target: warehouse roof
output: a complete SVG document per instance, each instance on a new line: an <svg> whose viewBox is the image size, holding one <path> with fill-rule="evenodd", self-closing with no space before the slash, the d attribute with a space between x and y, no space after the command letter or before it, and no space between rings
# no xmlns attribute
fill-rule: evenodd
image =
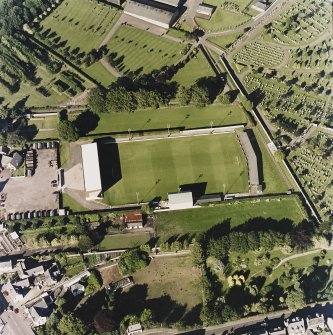
<svg viewBox="0 0 333 335"><path fill-rule="evenodd" d="M197 14L208 15L206 16L211 16L214 10L214 7L213 6L202 3L198 6L196 13L197 11Z"/></svg>
<svg viewBox="0 0 333 335"><path fill-rule="evenodd" d="M97 143L91 143L87 144L81 145L84 180L86 192L96 191L102 189L100 173L99 159L98 154L98 150Z"/></svg>
<svg viewBox="0 0 333 335"><path fill-rule="evenodd" d="M177 7L179 6L179 2L181 1L178 0L154 0L157 2L168 5L173 7Z"/></svg>
<svg viewBox="0 0 333 335"><path fill-rule="evenodd" d="M167 8L163 9L162 8L158 8L148 3L142 3L135 1L129 0L125 8L124 13L132 15L134 15L137 17L141 17L146 19L155 21L160 22L166 25L169 25L172 20L174 15L174 11L170 10L172 9L171 7L169 11Z"/></svg>

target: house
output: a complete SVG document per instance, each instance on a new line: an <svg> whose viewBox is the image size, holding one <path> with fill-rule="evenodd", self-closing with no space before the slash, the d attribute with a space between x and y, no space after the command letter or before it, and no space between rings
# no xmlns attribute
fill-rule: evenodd
<svg viewBox="0 0 333 335"><path fill-rule="evenodd" d="M9 234L11 238L15 241L19 240L20 239L18 234L16 233L18 232L13 231L15 232L13 232Z"/></svg>
<svg viewBox="0 0 333 335"><path fill-rule="evenodd" d="M2 288L2 292L4 296L5 296L7 300L13 303L18 303L22 302L29 292L30 292L31 286L29 279L26 279L15 282L11 283L12 282L7 282Z"/></svg>
<svg viewBox="0 0 333 335"><path fill-rule="evenodd" d="M53 302L50 296L49 295L45 295L42 299L39 300L31 306L32 307L27 308L27 312L33 323L34 327L42 326L46 323L47 319L52 313L53 309L52 306Z"/></svg>
<svg viewBox="0 0 333 335"><path fill-rule="evenodd" d="M44 265L41 264L37 262L32 262L28 260L22 260L17 262L17 270L19 278L22 279L28 278L33 276L34 277L44 274L45 270Z"/></svg>
<svg viewBox="0 0 333 335"><path fill-rule="evenodd" d="M101 196L102 188L99 162L98 149L97 143L91 143L82 145L81 146L82 155L83 173L85 190L86 200L92 200L99 199Z"/></svg>
<svg viewBox="0 0 333 335"><path fill-rule="evenodd" d="M7 168L14 171L18 169L22 163L23 161L23 157L18 153L16 151L11 159L5 166ZM7 157L5 156L4 156L2 157Z"/></svg>
<svg viewBox="0 0 333 335"><path fill-rule="evenodd" d="M175 22L179 12L178 8L159 2L150 0L141 0L139 1L129 0L124 10L124 13L130 16L134 17L162 28L169 29L173 24Z"/></svg>
<svg viewBox="0 0 333 335"><path fill-rule="evenodd" d="M262 13L266 11L268 7L267 1L265 0L261 0L257 1L251 5L251 8L258 11Z"/></svg>
<svg viewBox="0 0 333 335"><path fill-rule="evenodd" d="M84 294L85 288L82 284L78 283L75 284L70 287L70 291L71 290L73 296L75 297L79 295Z"/></svg>
<svg viewBox="0 0 333 335"><path fill-rule="evenodd" d="M205 19L209 20L211 17L215 9L215 7L208 4L202 3L200 3L196 11L196 17Z"/></svg>
<svg viewBox="0 0 333 335"><path fill-rule="evenodd" d="M313 317L314 316L308 316L306 319L307 326L308 330L310 330L316 332L320 332L326 328L326 325L324 317L322 314L317 314Z"/></svg>
<svg viewBox="0 0 333 335"><path fill-rule="evenodd" d="M142 328L140 323L136 323L138 324L130 325L128 327L126 333L128 335L133 335L138 334L143 332Z"/></svg>
<svg viewBox="0 0 333 335"><path fill-rule="evenodd" d="M11 260L7 260L9 261L4 261L0 262L0 274L5 274L10 273L15 271L14 266L13 268L13 264Z"/></svg>
<svg viewBox="0 0 333 335"><path fill-rule="evenodd" d="M1 165L2 167L7 168L7 165L11 162L12 158L12 157L6 155L2 155L1 160Z"/></svg>
<svg viewBox="0 0 333 335"><path fill-rule="evenodd" d="M288 335L305 335L306 333L305 323L303 318L296 317L294 318L285 320L284 323L287 329Z"/></svg>
<svg viewBox="0 0 333 335"><path fill-rule="evenodd" d="M171 210L184 209L190 208L193 207L193 199L192 192L176 192L174 193L168 193L168 205Z"/></svg>
<svg viewBox="0 0 333 335"><path fill-rule="evenodd" d="M269 330L268 333L271 335L287 335L286 328L280 326Z"/></svg>
<svg viewBox="0 0 333 335"><path fill-rule="evenodd" d="M128 230L129 229L143 228L143 220L142 213L138 212L133 212L135 213L130 213L124 214L124 222Z"/></svg>

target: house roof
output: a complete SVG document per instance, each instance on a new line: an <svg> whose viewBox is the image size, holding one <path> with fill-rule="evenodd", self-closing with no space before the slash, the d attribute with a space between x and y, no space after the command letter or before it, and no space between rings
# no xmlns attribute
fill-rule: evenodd
<svg viewBox="0 0 333 335"><path fill-rule="evenodd" d="M99 160L97 143L91 143L87 144L81 145L84 180L85 188L86 192L90 192L99 190L101 191L102 189Z"/></svg>
<svg viewBox="0 0 333 335"><path fill-rule="evenodd" d="M168 5L174 7L178 7L179 5L180 0L155 0L156 2Z"/></svg>
<svg viewBox="0 0 333 335"><path fill-rule="evenodd" d="M6 261L0 262L0 272L2 271L6 271L4 270L8 271L8 269L12 270L13 268L12 262L13 261L10 260Z"/></svg>
<svg viewBox="0 0 333 335"><path fill-rule="evenodd" d="M141 324L140 323L136 323L138 324L130 325L128 326L127 331L128 332L133 332L142 330Z"/></svg>
<svg viewBox="0 0 333 335"><path fill-rule="evenodd" d="M6 155L2 155L1 162L2 166L4 166L10 163L12 159L12 157Z"/></svg>
<svg viewBox="0 0 333 335"><path fill-rule="evenodd" d="M72 292L76 290L84 291L85 289L84 285L80 284L81 283L77 283L75 284L70 287L70 288Z"/></svg>
<svg viewBox="0 0 333 335"><path fill-rule="evenodd" d="M44 266L42 265L40 265L33 268L27 269L25 271L28 276L36 275L44 273L45 269L44 271Z"/></svg>
<svg viewBox="0 0 333 335"><path fill-rule="evenodd" d="M11 158L10 164L17 169L21 164L23 160L23 158L19 153L15 152L12 159Z"/></svg>
<svg viewBox="0 0 333 335"><path fill-rule="evenodd" d="M193 199L192 192L176 192L174 193L168 193L168 196L169 204L179 204L192 202L193 205Z"/></svg>
<svg viewBox="0 0 333 335"><path fill-rule="evenodd" d="M19 239L19 237L17 233L18 232L13 231L15 232L10 233L10 237L15 240Z"/></svg>
<svg viewBox="0 0 333 335"><path fill-rule="evenodd" d="M142 222L143 218L142 220L142 213L136 212L134 213L128 213L124 214L125 223L140 222Z"/></svg>

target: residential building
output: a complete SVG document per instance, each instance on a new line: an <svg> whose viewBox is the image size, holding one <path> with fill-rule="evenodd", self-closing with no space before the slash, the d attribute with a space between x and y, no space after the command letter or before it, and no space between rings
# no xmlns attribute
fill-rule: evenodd
<svg viewBox="0 0 333 335"><path fill-rule="evenodd" d="M70 288L71 291L74 297L78 296L79 295L84 294L85 288L82 284L77 283L73 285Z"/></svg>
<svg viewBox="0 0 333 335"><path fill-rule="evenodd" d="M92 143L88 144L81 145L82 155L83 173L85 190L86 200L93 200L101 198L102 187L99 162L98 149L97 143Z"/></svg>
<svg viewBox="0 0 333 335"><path fill-rule="evenodd" d="M288 335L305 335L306 333L305 323L303 318L296 317L294 318L285 320L284 323L287 329Z"/></svg>
<svg viewBox="0 0 333 335"><path fill-rule="evenodd" d="M174 193L168 193L168 207L173 210L181 209L185 209L193 207L193 199L192 192L176 192Z"/></svg>
<svg viewBox="0 0 333 335"><path fill-rule="evenodd" d="M268 331L269 335L287 335L287 333L286 328L280 326L278 327L273 328Z"/></svg>
<svg viewBox="0 0 333 335"><path fill-rule="evenodd" d="M5 167L11 170L15 170L14 171L18 169L22 163L23 162L23 158L19 153L15 152L13 156L9 162L7 163Z"/></svg>
<svg viewBox="0 0 333 335"><path fill-rule="evenodd" d="M262 13L266 11L268 7L267 1L265 0L261 0L257 1L251 5L251 8L256 10Z"/></svg>
<svg viewBox="0 0 333 335"><path fill-rule="evenodd" d="M143 332L142 327L140 323L136 323L138 324L130 325L128 327L126 333L128 335L133 335L138 334Z"/></svg>
<svg viewBox="0 0 333 335"><path fill-rule="evenodd" d="M29 280L30 279L24 279L19 281L11 283L12 282L7 282L7 283L3 285L2 290L3 295L5 296L6 300L15 304L18 303L22 302L29 292L30 292L31 288L31 284Z"/></svg>
<svg viewBox="0 0 333 335"><path fill-rule="evenodd" d="M133 212L135 213L128 213L124 214L124 222L127 228L130 229L143 228L143 218L142 213L138 212Z"/></svg>
<svg viewBox="0 0 333 335"><path fill-rule="evenodd" d="M0 274L5 274L14 272L15 270L13 266L12 260L7 260L9 261L4 261L0 262Z"/></svg>
<svg viewBox="0 0 333 335"><path fill-rule="evenodd" d="M327 328L326 325L324 317L322 314L317 314L314 316L308 316L306 319L307 329L312 331L315 332L320 332L326 329Z"/></svg>
<svg viewBox="0 0 333 335"><path fill-rule="evenodd" d="M43 298L39 300L27 309L27 312L33 323L34 327L36 327L41 326L45 324L47 319L52 313L53 309L53 301L51 297L47 294L43 297Z"/></svg>

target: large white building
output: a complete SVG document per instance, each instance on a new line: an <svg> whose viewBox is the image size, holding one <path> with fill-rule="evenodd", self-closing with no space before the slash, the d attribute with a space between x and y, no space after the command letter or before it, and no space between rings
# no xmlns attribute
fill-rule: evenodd
<svg viewBox="0 0 333 335"><path fill-rule="evenodd" d="M86 196L86 200L92 200L97 199L101 197L102 187L100 172L100 169L97 142L88 144L81 145L82 155L83 173Z"/></svg>
<svg viewBox="0 0 333 335"><path fill-rule="evenodd" d="M193 199L192 192L176 192L174 193L168 193L168 207L172 210L185 209L194 207L193 206Z"/></svg>

